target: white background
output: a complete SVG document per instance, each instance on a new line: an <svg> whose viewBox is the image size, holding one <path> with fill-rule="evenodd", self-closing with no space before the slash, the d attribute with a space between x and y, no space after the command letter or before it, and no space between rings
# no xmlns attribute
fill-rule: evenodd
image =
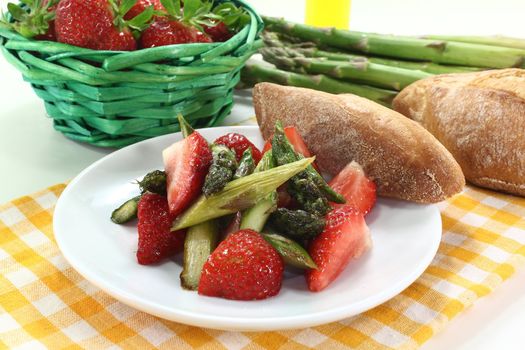
<svg viewBox="0 0 525 350"><path fill-rule="evenodd" d="M0 57L0 203L71 178L88 165L111 151L72 142L53 130L50 119L45 118L43 105L32 92L29 86L23 82L18 72ZM352 0L350 27L356 30L401 34L501 34L525 37L524 17L525 13L525 0L500 0L496 1L474 0ZM464 350L525 349L525 271L521 271L492 294L479 301L472 307L447 325L444 331L431 339L422 349L427 350L459 349ZM256 9L267 15L282 16L295 21L302 21L304 17L304 0L250 0ZM233 113L235 118L245 116L247 108L236 108ZM5 5L8 1L0 0L0 4Z"/></svg>

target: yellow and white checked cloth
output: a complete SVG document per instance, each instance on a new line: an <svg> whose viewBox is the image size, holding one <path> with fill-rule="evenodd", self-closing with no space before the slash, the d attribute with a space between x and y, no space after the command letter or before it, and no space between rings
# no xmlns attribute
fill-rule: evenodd
<svg viewBox="0 0 525 350"><path fill-rule="evenodd" d="M81 348L191 349L302 349L307 348L330 349L378 349L382 348L413 349L421 345L453 318L477 299L486 295L525 263L525 200L469 187L464 193L440 205L443 222L443 238L437 255L431 265L417 281L395 298L361 315L330 324L301 330L255 333L226 332L188 326L160 319L133 309L117 301L89 283L71 268L61 255L55 243L52 228L53 207L65 185L57 185L38 193L21 198L0 207L0 348L40 349Z"/></svg>

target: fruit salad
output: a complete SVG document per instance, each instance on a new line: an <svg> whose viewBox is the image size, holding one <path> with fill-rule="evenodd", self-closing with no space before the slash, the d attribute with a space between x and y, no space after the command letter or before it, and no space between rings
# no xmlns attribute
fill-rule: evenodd
<svg viewBox="0 0 525 350"><path fill-rule="evenodd" d="M224 2L216 3L211 0L44 0L32 0L20 2L24 5L8 3L8 11L13 21L0 18L0 23L16 31L25 37L40 40L55 41L80 47L99 50L127 51L176 44L223 42L230 38L251 20L245 10L237 6L232 2Z"/></svg>
<svg viewBox="0 0 525 350"><path fill-rule="evenodd" d="M242 134L229 133L216 139L211 143L179 116L183 139L166 148L162 154L165 169L150 172L137 182L141 194L124 203L111 214L111 220L119 225L137 218L138 246L136 257L139 264L147 265L157 263L182 252L184 265L179 279L183 288L196 291L201 295L237 300L258 300L277 295L281 289L284 270L288 266L303 270L307 288L313 292L321 291L337 278L352 259L356 259L369 249L372 240L364 218L373 208L376 198L376 187L356 162L350 163L327 184L315 165L315 159L295 127L276 123L274 135L267 141L262 152Z"/></svg>

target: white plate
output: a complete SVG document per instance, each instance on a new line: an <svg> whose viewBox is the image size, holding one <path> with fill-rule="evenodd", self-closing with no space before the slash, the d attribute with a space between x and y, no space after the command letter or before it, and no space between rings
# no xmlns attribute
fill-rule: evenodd
<svg viewBox="0 0 525 350"><path fill-rule="evenodd" d="M145 312L167 319L196 326L228 330L260 331L308 327L338 320L363 312L386 301L401 292L421 275L436 253L441 238L441 219L437 207L412 204L400 201L379 199L376 206L366 219L371 231L373 243L372 249L358 260L351 262L342 275L325 290L317 294L307 291L303 275L287 272L280 294L266 300L245 302L206 297L181 289L179 279L181 268L180 257L154 266L140 266L135 257L137 240L136 223L116 225L109 220L110 213L125 200L137 194L137 186L131 183L153 169L162 169L161 150L181 138L180 134L172 134L144 141L117 151L96 162L81 173L69 184L58 201L54 216L54 230L57 243L66 259L85 278L120 301ZM263 144L258 128L250 126L203 129L199 131L210 141L228 132L243 133L259 146Z"/></svg>

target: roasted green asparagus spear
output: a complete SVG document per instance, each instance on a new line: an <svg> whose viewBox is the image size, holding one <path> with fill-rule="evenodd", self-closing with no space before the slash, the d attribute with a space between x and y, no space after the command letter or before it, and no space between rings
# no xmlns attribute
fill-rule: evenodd
<svg viewBox="0 0 525 350"><path fill-rule="evenodd" d="M251 174L254 172L256 166L253 158L252 153L251 146L244 151L242 156L239 162L237 169L234 174L233 179L237 179Z"/></svg>
<svg viewBox="0 0 525 350"><path fill-rule="evenodd" d="M127 222L137 217L137 213L138 203L141 197L140 195L130 199L124 203L112 212L111 217L111 221L117 224L122 224Z"/></svg>
<svg viewBox="0 0 525 350"><path fill-rule="evenodd" d="M202 268L208 257L216 247L218 239L218 226L215 220L209 220L191 227L187 231L184 244L183 269L180 275L182 288L183 287L190 290L196 290L201 276Z"/></svg>
<svg viewBox="0 0 525 350"><path fill-rule="evenodd" d="M151 192L163 195L166 195L166 172L159 170L155 170L145 175L143 179L137 182L141 193L142 194L148 191Z"/></svg>
<svg viewBox="0 0 525 350"><path fill-rule="evenodd" d="M282 233L294 239L301 240L308 240L314 238L322 232L325 225L325 218L303 210L291 210L284 208L279 208L274 212L273 212L270 218L270 222L273 228Z"/></svg>
<svg viewBox="0 0 525 350"><path fill-rule="evenodd" d="M306 168L316 158L312 158L302 159L292 163L276 167L266 171L252 174L230 182L219 192L207 197L203 195L199 198L179 217L174 222L171 230L173 231L192 226L205 221L244 210L253 206L292 177Z"/></svg>
<svg viewBox="0 0 525 350"><path fill-rule="evenodd" d="M288 186L291 194L306 210L323 215L330 210L330 206L328 205L328 201L339 203L345 203L344 198L330 187L318 172L310 165L305 171L300 173L292 178ZM301 158L295 151L286 136L281 122L277 121L275 125L275 130L272 142L272 151L276 164L280 165L289 163Z"/></svg>
<svg viewBox="0 0 525 350"><path fill-rule="evenodd" d="M308 253L303 247L294 241L281 235L274 233L263 233L262 235L276 250L280 254L284 261L286 263L293 266L304 269L316 269L317 266Z"/></svg>
<svg viewBox="0 0 525 350"><path fill-rule="evenodd" d="M224 188L229 181L233 180L238 165L235 157L235 153L227 147L223 145L212 144L211 147L213 158L207 175L206 175L204 184L202 190L205 196L209 197L213 194L218 192Z"/></svg>
<svg viewBox="0 0 525 350"><path fill-rule="evenodd" d="M164 171L159 170L155 170L143 176L145 177L141 180L137 180L137 185L138 183L141 194L128 200L112 212L111 219L114 223L121 224L125 223L137 217L138 202L140 201L141 195L147 192L151 192L163 195L166 195L166 175Z"/></svg>
<svg viewBox="0 0 525 350"><path fill-rule="evenodd" d="M240 229L250 229L261 232L270 214L277 209L277 204L278 196L275 190L259 201L252 207L243 212L240 224ZM266 171L273 168L275 165L273 158L272 151L270 150L264 154L254 172L257 173L262 171Z"/></svg>

